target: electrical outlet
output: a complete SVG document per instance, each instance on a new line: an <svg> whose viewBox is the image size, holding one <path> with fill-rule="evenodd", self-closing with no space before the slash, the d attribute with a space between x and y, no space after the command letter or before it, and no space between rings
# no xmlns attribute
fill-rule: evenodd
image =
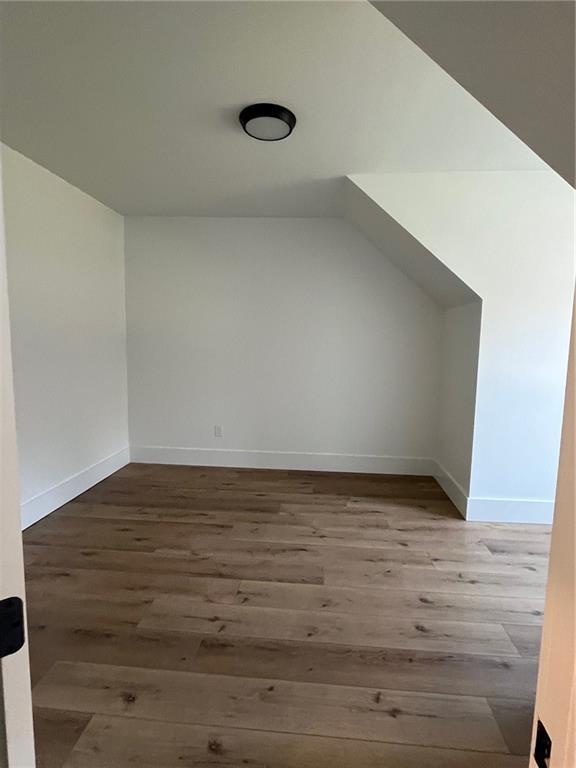
<svg viewBox="0 0 576 768"><path fill-rule="evenodd" d="M214 437L217 438L222 438L223 436L223 430L222 425L214 425Z"/></svg>
<svg viewBox="0 0 576 768"><path fill-rule="evenodd" d="M550 768L550 764L552 747L552 743L548 733L540 720L539 719L537 726L537 730L534 757L538 768Z"/></svg>

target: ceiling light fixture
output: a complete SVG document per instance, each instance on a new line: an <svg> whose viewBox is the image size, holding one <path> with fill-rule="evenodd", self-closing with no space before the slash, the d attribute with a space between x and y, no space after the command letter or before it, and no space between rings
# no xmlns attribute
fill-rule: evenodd
<svg viewBox="0 0 576 768"><path fill-rule="evenodd" d="M296 124L296 118L293 112L287 108L280 105L267 103L258 103L246 107L240 112L239 119L244 130L249 136L262 141L277 141L287 138L292 132Z"/></svg>

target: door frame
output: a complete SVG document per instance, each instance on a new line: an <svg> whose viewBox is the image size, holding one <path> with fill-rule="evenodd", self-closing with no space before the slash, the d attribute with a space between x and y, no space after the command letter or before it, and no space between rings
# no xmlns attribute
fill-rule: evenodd
<svg viewBox="0 0 576 768"><path fill-rule="evenodd" d="M0 156L0 598L17 596L25 601L25 590L21 522L13 379L10 338L3 197L2 164ZM3 720L0 729L0 766L10 768L35 768L35 762L31 687L28 648L27 643L19 651L0 660L0 716Z"/></svg>

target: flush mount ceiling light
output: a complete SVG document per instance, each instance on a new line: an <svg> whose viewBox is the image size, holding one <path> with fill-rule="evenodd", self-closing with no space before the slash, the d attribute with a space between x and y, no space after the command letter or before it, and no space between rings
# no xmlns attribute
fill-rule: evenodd
<svg viewBox="0 0 576 768"><path fill-rule="evenodd" d="M239 119L244 130L249 136L262 141L277 141L287 138L292 132L296 123L296 118L292 111L280 105L267 103L258 103L246 107L240 112Z"/></svg>

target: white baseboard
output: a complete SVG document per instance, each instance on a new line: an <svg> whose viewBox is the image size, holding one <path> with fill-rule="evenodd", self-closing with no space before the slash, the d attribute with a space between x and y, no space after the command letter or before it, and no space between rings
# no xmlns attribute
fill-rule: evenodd
<svg viewBox="0 0 576 768"><path fill-rule="evenodd" d="M468 495L464 487L454 478L455 477L438 462L436 462L437 470L434 476L437 481L461 514L465 520L467 517Z"/></svg>
<svg viewBox="0 0 576 768"><path fill-rule="evenodd" d="M522 499L496 498L479 498L471 497L468 501L466 520L472 522L488 522L538 524L551 524L553 520L554 508L554 500Z"/></svg>
<svg viewBox="0 0 576 768"><path fill-rule="evenodd" d="M170 464L196 466L216 466L250 468L347 472L434 476L437 464L429 458L414 458L371 455L353 455L333 453L284 452L257 450L194 448L155 446L132 446L130 453L132 462Z"/></svg>
<svg viewBox="0 0 576 768"><path fill-rule="evenodd" d="M22 502L21 511L22 528L24 529L37 522L50 513L129 463L130 459L130 449L126 447L107 457L76 474L69 477L45 491Z"/></svg>
<svg viewBox="0 0 576 768"><path fill-rule="evenodd" d="M136 446L124 448L39 494L23 502L21 506L22 527L26 528L131 462L148 463L274 469L433 476L438 482L466 520L473 522L489 522L550 524L553 518L554 500L546 500L468 497L464 489L446 469L432 459L370 455L300 452L283 452L255 450L168 447L161 446Z"/></svg>
<svg viewBox="0 0 576 768"><path fill-rule="evenodd" d="M465 519L469 522L517 523L532 524L551 524L554 511L554 500L496 498L470 497L463 486L438 462L438 471L435 476L438 482Z"/></svg>

